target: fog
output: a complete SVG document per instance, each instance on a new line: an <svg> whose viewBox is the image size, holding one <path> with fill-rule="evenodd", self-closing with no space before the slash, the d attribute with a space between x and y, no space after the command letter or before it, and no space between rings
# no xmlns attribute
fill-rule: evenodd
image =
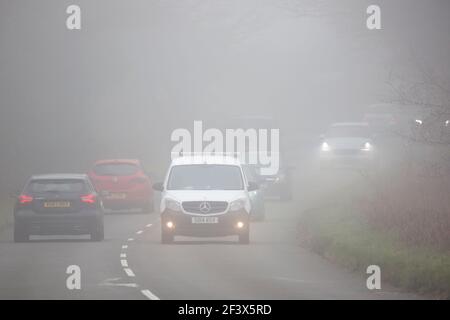
<svg viewBox="0 0 450 320"><path fill-rule="evenodd" d="M0 0L0 201L7 199L10 192L22 187L29 175L45 173L87 172L96 160L115 158L138 158L155 181L161 178L170 163L170 153L174 145L170 135L177 127L192 130L195 120L202 120L205 128L234 126L231 119L244 116L269 117L280 131L283 161L295 169L294 194L302 209L319 207L344 198L337 190L341 181L357 184L350 193L342 189L354 203L353 195L363 197L363 206L377 213L367 218L373 226L402 225L389 214L408 202L415 213L432 211L430 224L440 229L429 234L440 235L439 248L448 248L448 222L448 202L444 201L448 175L437 174L439 179L409 181L411 174L406 171L405 159L432 162L448 161L448 141L430 142L428 134L419 139L409 131L400 143L385 146L381 169L375 176L357 171L354 179L347 173L338 172L324 176L318 174L317 153L322 142L320 137L333 122L361 121L369 106L377 103L416 104L423 110L436 109L449 116L450 52L450 2L446 0L421 1L417 0L375 1L381 7L382 30L370 30L366 27L367 9L374 1L274 0L79 0L75 1L61 0ZM75 2L81 9L81 30L68 30L66 8ZM421 235L414 239L405 234L402 239L408 243L435 244L433 236ZM418 200L424 188L432 194L425 200ZM425 226L429 222L419 222L416 227ZM411 151L409 146L419 146Z"/></svg>
<svg viewBox="0 0 450 320"><path fill-rule="evenodd" d="M379 2L383 10L383 30L371 31L365 27L367 1L346 1L338 3L323 1L263 1L79 1L82 12L82 30L70 31L65 28L65 10L71 1L1 1L0 55L1 171L3 192L34 172L83 171L97 158L120 157L140 157L150 167L165 168L171 146L170 132L177 127L192 127L192 121L219 118L237 114L274 116L286 134L299 143L321 133L331 121L359 120L364 106L385 99L388 92L385 84L391 70L413 68L405 64L413 54L442 74L448 75L450 43L445 41L449 26L447 1L434 1L433 5L419 1Z"/></svg>

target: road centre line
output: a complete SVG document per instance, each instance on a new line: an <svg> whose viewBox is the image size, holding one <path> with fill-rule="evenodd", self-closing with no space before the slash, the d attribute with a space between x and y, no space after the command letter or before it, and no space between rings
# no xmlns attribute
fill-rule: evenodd
<svg viewBox="0 0 450 320"><path fill-rule="evenodd" d="M160 298L155 295L149 290L145 289L147 290L141 290L141 293L149 299L152 300L160 300Z"/></svg>
<svg viewBox="0 0 450 320"><path fill-rule="evenodd" d="M129 268L124 268L125 273L130 277L135 277L135 275L131 269Z"/></svg>

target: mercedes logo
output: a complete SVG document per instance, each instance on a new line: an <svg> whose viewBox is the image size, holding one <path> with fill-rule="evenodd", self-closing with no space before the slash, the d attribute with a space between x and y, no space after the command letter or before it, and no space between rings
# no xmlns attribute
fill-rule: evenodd
<svg viewBox="0 0 450 320"><path fill-rule="evenodd" d="M205 201L200 203L199 208L200 212L204 213L205 214L210 212L211 208L211 206L209 202L208 202Z"/></svg>

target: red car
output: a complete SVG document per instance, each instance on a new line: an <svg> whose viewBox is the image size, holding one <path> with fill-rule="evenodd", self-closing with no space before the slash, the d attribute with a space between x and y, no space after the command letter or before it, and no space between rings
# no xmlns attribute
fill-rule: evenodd
<svg viewBox="0 0 450 320"><path fill-rule="evenodd" d="M145 212L153 212L153 192L151 180L144 170L139 160L131 159L116 159L114 160L102 160L96 162L88 174L98 193L102 195L104 208L114 210L133 209L138 208Z"/></svg>

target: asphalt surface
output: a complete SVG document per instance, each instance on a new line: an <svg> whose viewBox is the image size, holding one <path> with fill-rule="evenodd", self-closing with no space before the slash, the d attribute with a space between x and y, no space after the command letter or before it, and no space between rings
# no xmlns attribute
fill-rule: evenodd
<svg viewBox="0 0 450 320"><path fill-rule="evenodd" d="M318 256L298 246L296 238L296 222L300 211L293 202L269 202L267 206L267 221L252 223L251 228L251 245L238 245L234 237L206 239L202 238L177 238L177 243L170 245L160 245L160 224L158 214L122 213L106 214L105 219L105 241L99 243L76 237L33 237L30 243L13 243L11 227L0 233L0 299L408 299L416 296L399 292L382 284L382 290L369 291L366 287L366 275L347 272ZM81 269L81 290L69 290L66 286L66 268L71 265L78 265Z"/></svg>

